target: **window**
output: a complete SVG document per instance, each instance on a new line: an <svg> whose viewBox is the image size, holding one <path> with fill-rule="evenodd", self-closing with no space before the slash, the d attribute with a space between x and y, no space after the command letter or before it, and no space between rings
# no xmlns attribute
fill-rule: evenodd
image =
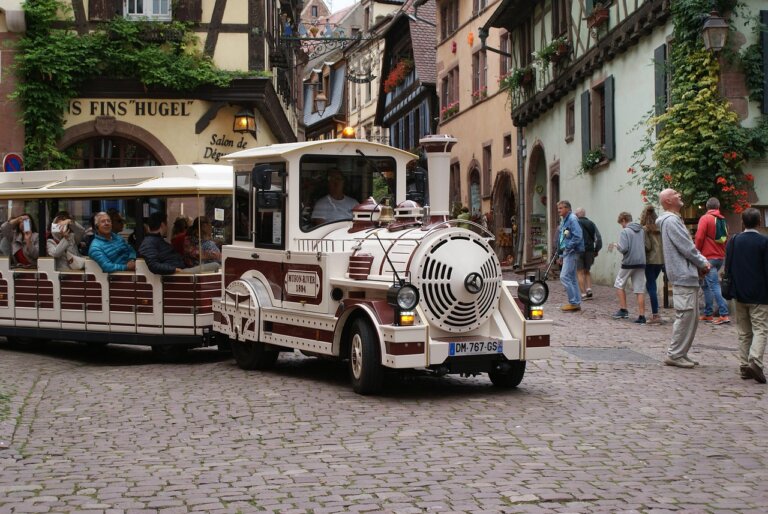
<svg viewBox="0 0 768 514"><path fill-rule="evenodd" d="M360 87L359 83L353 83L353 85L350 89L350 110L356 110L358 106L358 99Z"/></svg>
<svg viewBox="0 0 768 514"><path fill-rule="evenodd" d="M372 98L372 86L373 80L370 80L364 83L365 95L365 102L366 104L370 102ZM370 63L364 68L365 69L370 69Z"/></svg>
<svg viewBox="0 0 768 514"><path fill-rule="evenodd" d="M530 17L520 25L520 66L523 67L527 66L532 63L533 41L533 23Z"/></svg>
<svg viewBox="0 0 768 514"><path fill-rule="evenodd" d="M581 118L582 156L586 156L590 150L602 148L606 158L610 160L615 157L614 112L614 76L609 76L602 82L595 85L589 90L581 94Z"/></svg>
<svg viewBox="0 0 768 514"><path fill-rule="evenodd" d="M133 141L117 137L98 137L79 142L66 150L72 153L76 168L134 167L139 166L153 166L161 164L149 149Z"/></svg>
<svg viewBox="0 0 768 514"><path fill-rule="evenodd" d="M482 156L482 195L484 199L490 197L491 191L491 175L492 161L491 144L483 145Z"/></svg>
<svg viewBox="0 0 768 514"><path fill-rule="evenodd" d="M512 135L508 133L503 135L503 156L507 156L511 155L512 151Z"/></svg>
<svg viewBox="0 0 768 514"><path fill-rule="evenodd" d="M461 189L460 185L461 181L460 172L460 166L458 162L452 162L450 166L450 173L449 196L451 205L461 202Z"/></svg>
<svg viewBox="0 0 768 514"><path fill-rule="evenodd" d="M234 207L235 223L235 239L241 241L251 241L252 237L251 230L251 203L250 187L251 171L243 172L235 174L235 203Z"/></svg>
<svg viewBox="0 0 768 514"><path fill-rule="evenodd" d="M300 219L301 231L308 232L321 224L352 220L352 208L362 200L372 196L378 200L396 191L395 177L396 161L390 157L363 156L317 155L310 154L301 157L299 175L300 193L299 200L301 208Z"/></svg>
<svg viewBox="0 0 768 514"><path fill-rule="evenodd" d="M570 0L552 0L552 30L553 38L566 34L568 29L568 23L571 5L570 4Z"/></svg>
<svg viewBox="0 0 768 514"><path fill-rule="evenodd" d="M575 100L570 100L566 103L565 130L565 141L569 143L573 141L575 134Z"/></svg>
<svg viewBox="0 0 768 514"><path fill-rule="evenodd" d="M128 18L146 17L157 20L171 20L171 0L125 0L124 7L124 11Z"/></svg>
<svg viewBox="0 0 768 514"><path fill-rule="evenodd" d="M457 30L459 23L459 0L449 0L440 6L440 32L441 40L444 40Z"/></svg>
<svg viewBox="0 0 768 514"><path fill-rule="evenodd" d="M459 108L459 101L458 97L459 85L458 81L459 77L459 68L457 67L447 73L441 80L441 118L444 120L456 114Z"/></svg>
<svg viewBox="0 0 768 514"><path fill-rule="evenodd" d="M473 15L476 15L485 9L487 5L487 1L485 0L473 0Z"/></svg>
<svg viewBox="0 0 768 514"><path fill-rule="evenodd" d="M363 31L368 32L370 28L370 7L366 7L364 10L364 24Z"/></svg>
<svg viewBox="0 0 768 514"><path fill-rule="evenodd" d="M472 96L473 102L481 100L487 96L487 55L484 49L473 54L472 67L472 81Z"/></svg>
<svg viewBox="0 0 768 514"><path fill-rule="evenodd" d="M654 50L654 80L655 102L655 113L657 116L664 113L669 108L670 102L670 78L668 62L668 44L663 44Z"/></svg>
<svg viewBox="0 0 768 514"><path fill-rule="evenodd" d="M311 8L311 15L313 18L317 18L318 16L318 6L314 5L312 5Z"/></svg>
<svg viewBox="0 0 768 514"><path fill-rule="evenodd" d="M500 55L500 66L499 77L502 78L508 75L512 70L512 59L511 55L503 55L506 54L511 54L511 46L510 33L506 32L500 35L500 51L504 53Z"/></svg>

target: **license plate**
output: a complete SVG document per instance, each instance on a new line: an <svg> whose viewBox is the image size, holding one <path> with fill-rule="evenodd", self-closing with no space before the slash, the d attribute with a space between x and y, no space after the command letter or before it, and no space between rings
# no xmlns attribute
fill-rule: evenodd
<svg viewBox="0 0 768 514"><path fill-rule="evenodd" d="M470 342L449 342L449 356L470 355L503 353L503 343L500 341L474 341Z"/></svg>

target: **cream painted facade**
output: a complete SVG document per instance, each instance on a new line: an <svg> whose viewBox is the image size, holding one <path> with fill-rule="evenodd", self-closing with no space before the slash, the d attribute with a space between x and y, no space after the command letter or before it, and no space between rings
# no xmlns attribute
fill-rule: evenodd
<svg viewBox="0 0 768 514"><path fill-rule="evenodd" d="M490 2L478 13L473 13L473 1L459 0L458 29L440 41L441 12L446 0L439 0L437 11L437 90L441 110L438 132L456 136L458 141L451 151L452 174L458 169L458 183L460 188L459 199L462 204L483 215L493 212L491 225L495 233L497 254L509 264L509 258L514 255L517 225L517 135L510 116L510 103L506 91L499 91L499 81L502 75L502 62L506 57L486 50L485 78L486 94L484 98L473 98L473 67L473 57L481 52L482 43L477 33L501 2ZM445 106L444 79L458 68L458 88L459 111L448 119L442 113ZM500 49L500 31L493 30L485 42L489 48ZM472 186L472 173L479 174L479 185ZM490 152L490 162L484 163L484 152ZM503 181L496 182L501 173Z"/></svg>
<svg viewBox="0 0 768 514"><path fill-rule="evenodd" d="M114 127L110 135L124 137L137 127L151 134L162 134L162 145L167 152L174 156L177 163L192 164L218 164L223 156L236 151L277 143L261 114L256 110L256 135L235 133L232 122L238 109L234 106L225 107L218 111L216 118L199 134L194 134L194 130L180 130L181 125L191 127L212 107L210 102L182 99L95 99L79 98L71 100L65 120L64 130L75 130L80 127L105 131L99 127L98 117L113 118L117 123L107 125Z"/></svg>

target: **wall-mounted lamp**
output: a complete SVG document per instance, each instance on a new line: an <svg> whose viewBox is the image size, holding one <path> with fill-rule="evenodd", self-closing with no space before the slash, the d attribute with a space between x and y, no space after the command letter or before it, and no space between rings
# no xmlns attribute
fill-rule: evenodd
<svg viewBox="0 0 768 514"><path fill-rule="evenodd" d="M233 131L236 133L249 133L255 137L256 135L256 123L255 116L252 110L247 108L243 108L234 116Z"/></svg>
<svg viewBox="0 0 768 514"><path fill-rule="evenodd" d="M315 108L319 116L322 117L324 113L327 106L327 98L323 92L319 92L315 97Z"/></svg>
<svg viewBox="0 0 768 514"><path fill-rule="evenodd" d="M715 53L721 51L725 46L729 30L728 24L716 11L712 11L702 27L702 34L704 41L705 48Z"/></svg>

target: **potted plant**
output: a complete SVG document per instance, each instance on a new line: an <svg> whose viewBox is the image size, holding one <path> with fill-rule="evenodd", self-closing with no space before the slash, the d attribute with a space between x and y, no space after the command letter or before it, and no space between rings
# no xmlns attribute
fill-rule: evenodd
<svg viewBox="0 0 768 514"><path fill-rule="evenodd" d="M557 63L566 58L570 54L571 50L571 45L569 40L568 40L567 36L563 35L554 40L553 44L555 48L554 52L551 58L551 62Z"/></svg>
<svg viewBox="0 0 768 514"><path fill-rule="evenodd" d="M399 60L393 69L389 73L384 82L384 90L386 94L392 91L405 81L408 75L414 68L414 62L410 59L404 58Z"/></svg>
<svg viewBox="0 0 768 514"><path fill-rule="evenodd" d="M604 150L600 147L588 151L584 157L577 171L577 175L582 175L587 173L595 168L603 162L606 158Z"/></svg>
<svg viewBox="0 0 768 514"><path fill-rule="evenodd" d="M587 17L587 26L590 28L595 28L599 27L603 25L608 22L609 16L609 11L608 6L602 3L598 2L595 3L591 12Z"/></svg>

